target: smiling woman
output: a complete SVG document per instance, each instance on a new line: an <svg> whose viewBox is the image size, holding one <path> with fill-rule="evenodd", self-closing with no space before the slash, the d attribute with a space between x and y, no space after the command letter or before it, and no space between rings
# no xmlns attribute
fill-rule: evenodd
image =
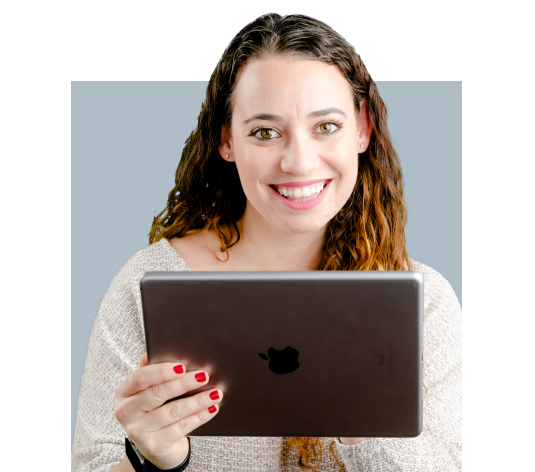
<svg viewBox="0 0 535 472"><path fill-rule="evenodd" d="M243 29L230 44L211 77L197 127L188 140L177 171L175 188L170 192L167 207L155 220L150 235L151 243L166 237L194 270L284 270L279 261L286 260L289 268L331 270L398 270L411 267L405 248L404 226L406 218L401 169L388 133L386 109L361 59L344 39L323 23L306 17L269 15L260 18ZM207 237L210 248L226 253L227 264L223 266L202 248ZM287 232L291 233L300 249L289 258L285 250L276 258L281 247L288 244ZM266 251L266 241L276 241L271 251ZM254 231L263 241L249 237ZM192 230L205 230L204 237ZM262 243L252 247L252 240Z"/></svg>
<svg viewBox="0 0 535 472"><path fill-rule="evenodd" d="M132 257L117 274L105 296L93 328L80 394L73 450L73 470L129 471L137 456L125 457L122 442L128 433L127 445L146 459L147 470L232 470L249 471L282 470L295 467L327 471L345 469L349 471L447 471L460 469L460 403L461 395L460 305L449 283L433 269L407 257L404 229L406 218L401 168L388 134L386 109L374 83L354 48L324 23L304 16L271 14L260 17L237 34L223 54L210 80L197 125L186 142L165 209L154 219L149 238L150 246ZM221 388L161 405L166 400L207 384L207 372L186 372L187 365L146 365L139 285L140 274L149 271L411 270L420 271L425 279L424 376L428 397L422 434L416 438L275 438L191 437L191 450L187 435L216 415L224 393Z"/></svg>

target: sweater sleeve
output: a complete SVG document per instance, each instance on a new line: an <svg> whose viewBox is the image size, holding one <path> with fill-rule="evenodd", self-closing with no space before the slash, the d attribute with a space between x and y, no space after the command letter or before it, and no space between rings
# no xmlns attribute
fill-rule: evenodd
<svg viewBox="0 0 535 472"><path fill-rule="evenodd" d="M452 287L442 275L425 265L414 261L414 270L421 272L424 277L424 345L423 380L428 392L427 406L424 392L423 429L421 435L415 438L373 438L353 446L344 445L337 440L336 449L348 472L452 472L461 470L461 395L462 391L461 376L461 307Z"/></svg>
<svg viewBox="0 0 535 472"><path fill-rule="evenodd" d="M125 455L124 439L127 433L115 417L115 390L122 380L132 371L136 369L145 346L140 310L135 297L136 283L136 271L132 269L132 259L122 267L114 278L105 294L93 326L88 346L78 401L74 437L72 449L71 470L75 472L103 472L108 471L119 463Z"/></svg>

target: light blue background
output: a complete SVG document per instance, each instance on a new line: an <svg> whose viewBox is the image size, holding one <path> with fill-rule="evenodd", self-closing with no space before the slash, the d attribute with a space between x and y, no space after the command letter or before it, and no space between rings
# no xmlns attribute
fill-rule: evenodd
<svg viewBox="0 0 535 472"><path fill-rule="evenodd" d="M148 235L153 217L163 209L169 192L174 185L174 176L184 143L194 128L208 82L72 82L72 326L71 330L72 368L72 427L74 427L76 406L86 351L92 324L105 291L115 273L130 256L148 245ZM461 274L461 200L462 165L461 146L461 82L377 82L378 88L389 112L389 127L394 145L400 157L405 183L405 195L409 217L406 228L407 250L412 258L430 265L448 279L462 301Z"/></svg>

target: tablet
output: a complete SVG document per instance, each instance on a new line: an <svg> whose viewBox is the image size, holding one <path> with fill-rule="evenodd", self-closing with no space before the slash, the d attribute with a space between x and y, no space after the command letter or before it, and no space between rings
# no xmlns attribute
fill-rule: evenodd
<svg viewBox="0 0 535 472"><path fill-rule="evenodd" d="M209 384L184 396L219 387L224 394L218 415L194 431L190 436L365 437L415 437L422 431L423 278L420 273L407 271L185 272L150 272L143 274L140 280L146 345L149 363L182 362L188 370L204 369L210 374Z"/></svg>

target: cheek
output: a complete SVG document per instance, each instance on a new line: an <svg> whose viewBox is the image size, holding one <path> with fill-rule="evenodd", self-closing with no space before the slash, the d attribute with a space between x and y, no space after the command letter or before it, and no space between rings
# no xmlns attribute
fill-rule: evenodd
<svg viewBox="0 0 535 472"><path fill-rule="evenodd" d="M346 148L344 153L333 154L334 158L330 160L329 165L338 175L335 191L331 195L331 211L337 211L342 208L350 197L354 189L358 174L358 164L359 160L358 153L354 150L348 149Z"/></svg>
<svg viewBox="0 0 535 472"><path fill-rule="evenodd" d="M265 158L265 156L258 155L258 153L243 153L236 162L237 169L239 174L241 183L244 191L248 199L255 199L253 196L262 190L262 183L266 177L273 173L269 165L270 160Z"/></svg>
<svg viewBox="0 0 535 472"><path fill-rule="evenodd" d="M343 207L352 195L356 183L358 172L358 161L354 165L347 169L345 176L340 182L339 201L337 206Z"/></svg>
<svg viewBox="0 0 535 472"><path fill-rule="evenodd" d="M359 161L358 157L357 157L352 160L352 161L346 170L346 184L348 184L351 189L352 190L356 182L358 174L358 165Z"/></svg>
<svg viewBox="0 0 535 472"><path fill-rule="evenodd" d="M358 172L358 168L359 156L357 150L350 147L342 147L331 154L332 158L328 164L338 173L339 181L340 185L344 187L349 186L352 188L355 184Z"/></svg>

